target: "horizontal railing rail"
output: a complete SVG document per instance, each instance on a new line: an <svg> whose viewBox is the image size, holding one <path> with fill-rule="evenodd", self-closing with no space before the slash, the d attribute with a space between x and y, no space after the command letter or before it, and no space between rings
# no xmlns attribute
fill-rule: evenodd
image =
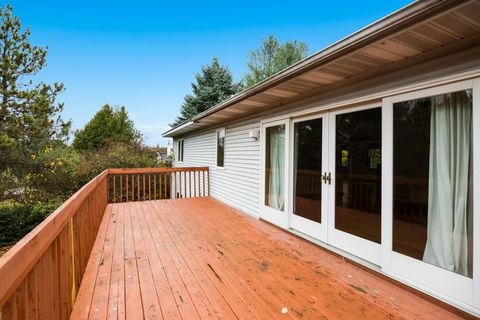
<svg viewBox="0 0 480 320"><path fill-rule="evenodd" d="M209 167L183 167L181 168L151 168L109 169L109 202L124 202L166 199L185 198L200 197L209 196L210 190Z"/></svg>
<svg viewBox="0 0 480 320"><path fill-rule="evenodd" d="M103 172L84 186L66 201L40 224L16 244L0 258L0 319L68 319L72 310L106 207L109 202L135 201L169 199L206 196L210 195L209 172L208 167L190 167L186 168L156 168L110 169Z"/></svg>

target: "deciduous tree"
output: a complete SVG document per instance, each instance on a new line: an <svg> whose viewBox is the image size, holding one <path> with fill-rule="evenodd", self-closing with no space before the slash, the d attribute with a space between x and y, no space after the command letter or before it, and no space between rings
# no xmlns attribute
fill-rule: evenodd
<svg viewBox="0 0 480 320"><path fill-rule="evenodd" d="M74 137L73 145L76 150L86 151L87 150L96 150L102 147L109 141L113 140L128 143L140 143L142 139L141 133L136 129L135 129L133 121L128 116L128 114L123 106L114 110L110 105L106 104L99 110L89 122L85 125L83 129L77 130Z"/></svg>
<svg viewBox="0 0 480 320"><path fill-rule="evenodd" d="M304 58L308 55L308 48L307 43L295 41L286 42L282 44L272 35L266 39L258 49L252 51L249 58L248 65L249 72L243 77L243 86L247 88L256 84L283 70L293 64Z"/></svg>

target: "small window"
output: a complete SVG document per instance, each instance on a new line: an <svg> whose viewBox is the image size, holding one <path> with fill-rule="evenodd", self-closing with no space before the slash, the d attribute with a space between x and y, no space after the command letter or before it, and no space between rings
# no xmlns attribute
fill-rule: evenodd
<svg viewBox="0 0 480 320"><path fill-rule="evenodd" d="M184 156L184 139L179 139L177 145L178 145L178 149L177 160L179 162L183 162Z"/></svg>
<svg viewBox="0 0 480 320"><path fill-rule="evenodd" d="M225 145L225 129L223 128L217 130L216 134L217 154L217 158L216 163L217 167L224 167L224 163Z"/></svg>

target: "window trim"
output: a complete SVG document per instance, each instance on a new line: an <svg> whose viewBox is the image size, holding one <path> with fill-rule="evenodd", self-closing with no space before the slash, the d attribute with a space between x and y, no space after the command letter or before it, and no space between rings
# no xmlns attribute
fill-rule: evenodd
<svg viewBox="0 0 480 320"><path fill-rule="evenodd" d="M182 138L177 140L177 157L176 162L181 163L185 162L184 161L184 143L185 139ZM181 150L180 147L180 143L181 145Z"/></svg>
<svg viewBox="0 0 480 320"><path fill-rule="evenodd" d="M221 170L225 170L225 157L226 137L226 129L227 128L223 127L215 130L215 166L216 168ZM218 134L222 131L223 131L224 138L223 155L223 165L221 166L218 165L218 144L219 138Z"/></svg>

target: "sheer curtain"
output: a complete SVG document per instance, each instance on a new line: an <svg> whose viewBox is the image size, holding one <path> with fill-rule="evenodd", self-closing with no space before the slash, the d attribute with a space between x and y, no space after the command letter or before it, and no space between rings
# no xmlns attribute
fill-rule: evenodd
<svg viewBox="0 0 480 320"><path fill-rule="evenodd" d="M469 178L471 170L472 108L470 92L460 92L432 97L430 138L428 206L427 242L423 257L424 261L457 273L466 276L468 275L468 251L467 218L471 209L469 205Z"/></svg>
<svg viewBox="0 0 480 320"><path fill-rule="evenodd" d="M270 163L269 192L268 206L281 211L284 211L284 193L285 153L285 130L284 126L279 126L277 130L272 130L270 137Z"/></svg>

